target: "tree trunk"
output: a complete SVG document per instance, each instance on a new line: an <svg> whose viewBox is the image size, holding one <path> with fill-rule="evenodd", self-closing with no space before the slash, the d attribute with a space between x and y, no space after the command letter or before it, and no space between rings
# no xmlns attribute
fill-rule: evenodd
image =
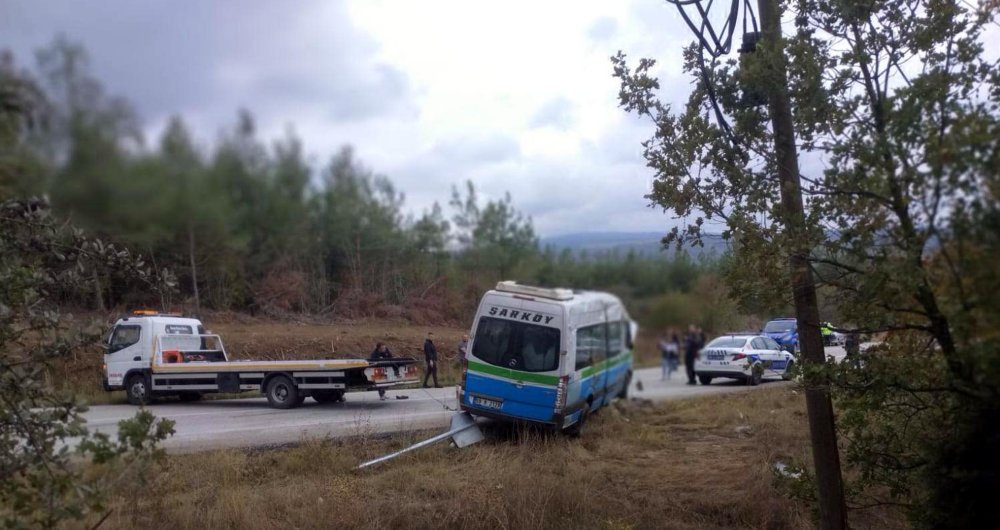
<svg viewBox="0 0 1000 530"><path fill-rule="evenodd" d="M195 257L195 237L193 227L189 222L188 226L189 260L191 271L191 278L192 290L195 301L195 312L200 314L200 295L198 285L196 260Z"/></svg>
<svg viewBox="0 0 1000 530"><path fill-rule="evenodd" d="M106 308L104 300L104 295L101 283L100 278L96 270L93 274L93 279L95 299L95 304L97 309L102 312L106 311Z"/></svg>
<svg viewBox="0 0 1000 530"><path fill-rule="evenodd" d="M805 227L798 161L787 83L786 65L781 34L781 14L777 0L758 0L764 42L768 44L766 52L771 60L768 70L774 77L770 85L769 104L781 191L781 215L792 244L792 250L789 263L801 352L806 375L805 392L820 511L821 529L838 530L847 529L847 518L832 402L828 386L822 376L813 376L809 365L821 366L826 362L821 333L815 285L808 259L810 246Z"/></svg>

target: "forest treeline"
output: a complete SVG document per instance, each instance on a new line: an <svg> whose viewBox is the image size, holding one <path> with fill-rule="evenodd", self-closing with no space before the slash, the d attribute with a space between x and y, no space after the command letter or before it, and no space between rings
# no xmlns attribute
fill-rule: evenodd
<svg viewBox="0 0 1000 530"><path fill-rule="evenodd" d="M212 145L199 142L180 114L171 118L155 139L144 138L141 118L128 100L109 94L91 71L85 49L61 37L37 54L36 63L28 69L6 53L0 61L4 90L29 112L32 119L8 132L0 188L3 198L47 195L57 216L96 235L147 256L156 270L168 270L176 279L176 290L155 295L95 274L92 292L73 302L99 309L155 303L165 309L212 309L270 313L307 312L353 317L405 317L417 321L463 320L484 290L502 278L545 285L612 289L624 296L642 300L675 293L666 305L673 307L706 274L714 274L716 262L633 254L579 257L568 250L541 249L531 220L517 209L511 196L483 201L471 182L457 182L432 208L418 216L404 214L404 197L389 177L367 168L347 145L321 164L314 164L292 127L278 140L261 138L250 110L240 110Z"/></svg>

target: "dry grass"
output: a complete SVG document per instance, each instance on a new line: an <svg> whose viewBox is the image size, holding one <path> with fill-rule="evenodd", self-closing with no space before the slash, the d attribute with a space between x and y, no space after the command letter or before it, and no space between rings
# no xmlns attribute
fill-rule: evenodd
<svg viewBox="0 0 1000 530"><path fill-rule="evenodd" d="M359 462L405 446L432 433L411 433L389 438L372 437L360 424L354 440L305 442L296 447L261 451L219 451L169 457L164 470L143 488L119 493L112 504L113 512L102 528L240 529L355 528L812 528L811 507L786 497L771 471L776 460L808 461L808 441L801 397L787 387L655 405L633 402L600 411L580 440L542 431L498 426L490 428L485 442L460 451L442 444L410 454L362 473L352 470ZM866 513L853 520L855 528L898 526L898 519L886 519Z"/></svg>

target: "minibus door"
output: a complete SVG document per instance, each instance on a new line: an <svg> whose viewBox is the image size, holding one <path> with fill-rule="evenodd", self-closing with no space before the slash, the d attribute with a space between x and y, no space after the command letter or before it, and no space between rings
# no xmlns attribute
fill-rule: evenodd
<svg viewBox="0 0 1000 530"><path fill-rule="evenodd" d="M600 407L603 403L607 402L608 368L606 363L607 359L607 329L605 323L594 327L595 336L595 347L592 353L592 362L595 369L592 381L593 389L593 394L595 397L594 408Z"/></svg>

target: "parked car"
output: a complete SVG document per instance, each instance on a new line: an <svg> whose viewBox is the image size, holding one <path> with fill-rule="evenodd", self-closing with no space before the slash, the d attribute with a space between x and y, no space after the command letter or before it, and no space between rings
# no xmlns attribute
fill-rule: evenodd
<svg viewBox="0 0 1000 530"><path fill-rule="evenodd" d="M772 338L757 334L730 334L716 337L701 350L695 363L695 373L701 383L707 385L715 378L725 378L742 380L752 385L758 384L766 377L790 378L795 361L794 356L785 350Z"/></svg>
<svg viewBox="0 0 1000 530"><path fill-rule="evenodd" d="M799 350L797 323L796 318L785 317L774 319L768 322L762 330L762 335L774 340L779 344L781 348L793 354L797 354Z"/></svg>

